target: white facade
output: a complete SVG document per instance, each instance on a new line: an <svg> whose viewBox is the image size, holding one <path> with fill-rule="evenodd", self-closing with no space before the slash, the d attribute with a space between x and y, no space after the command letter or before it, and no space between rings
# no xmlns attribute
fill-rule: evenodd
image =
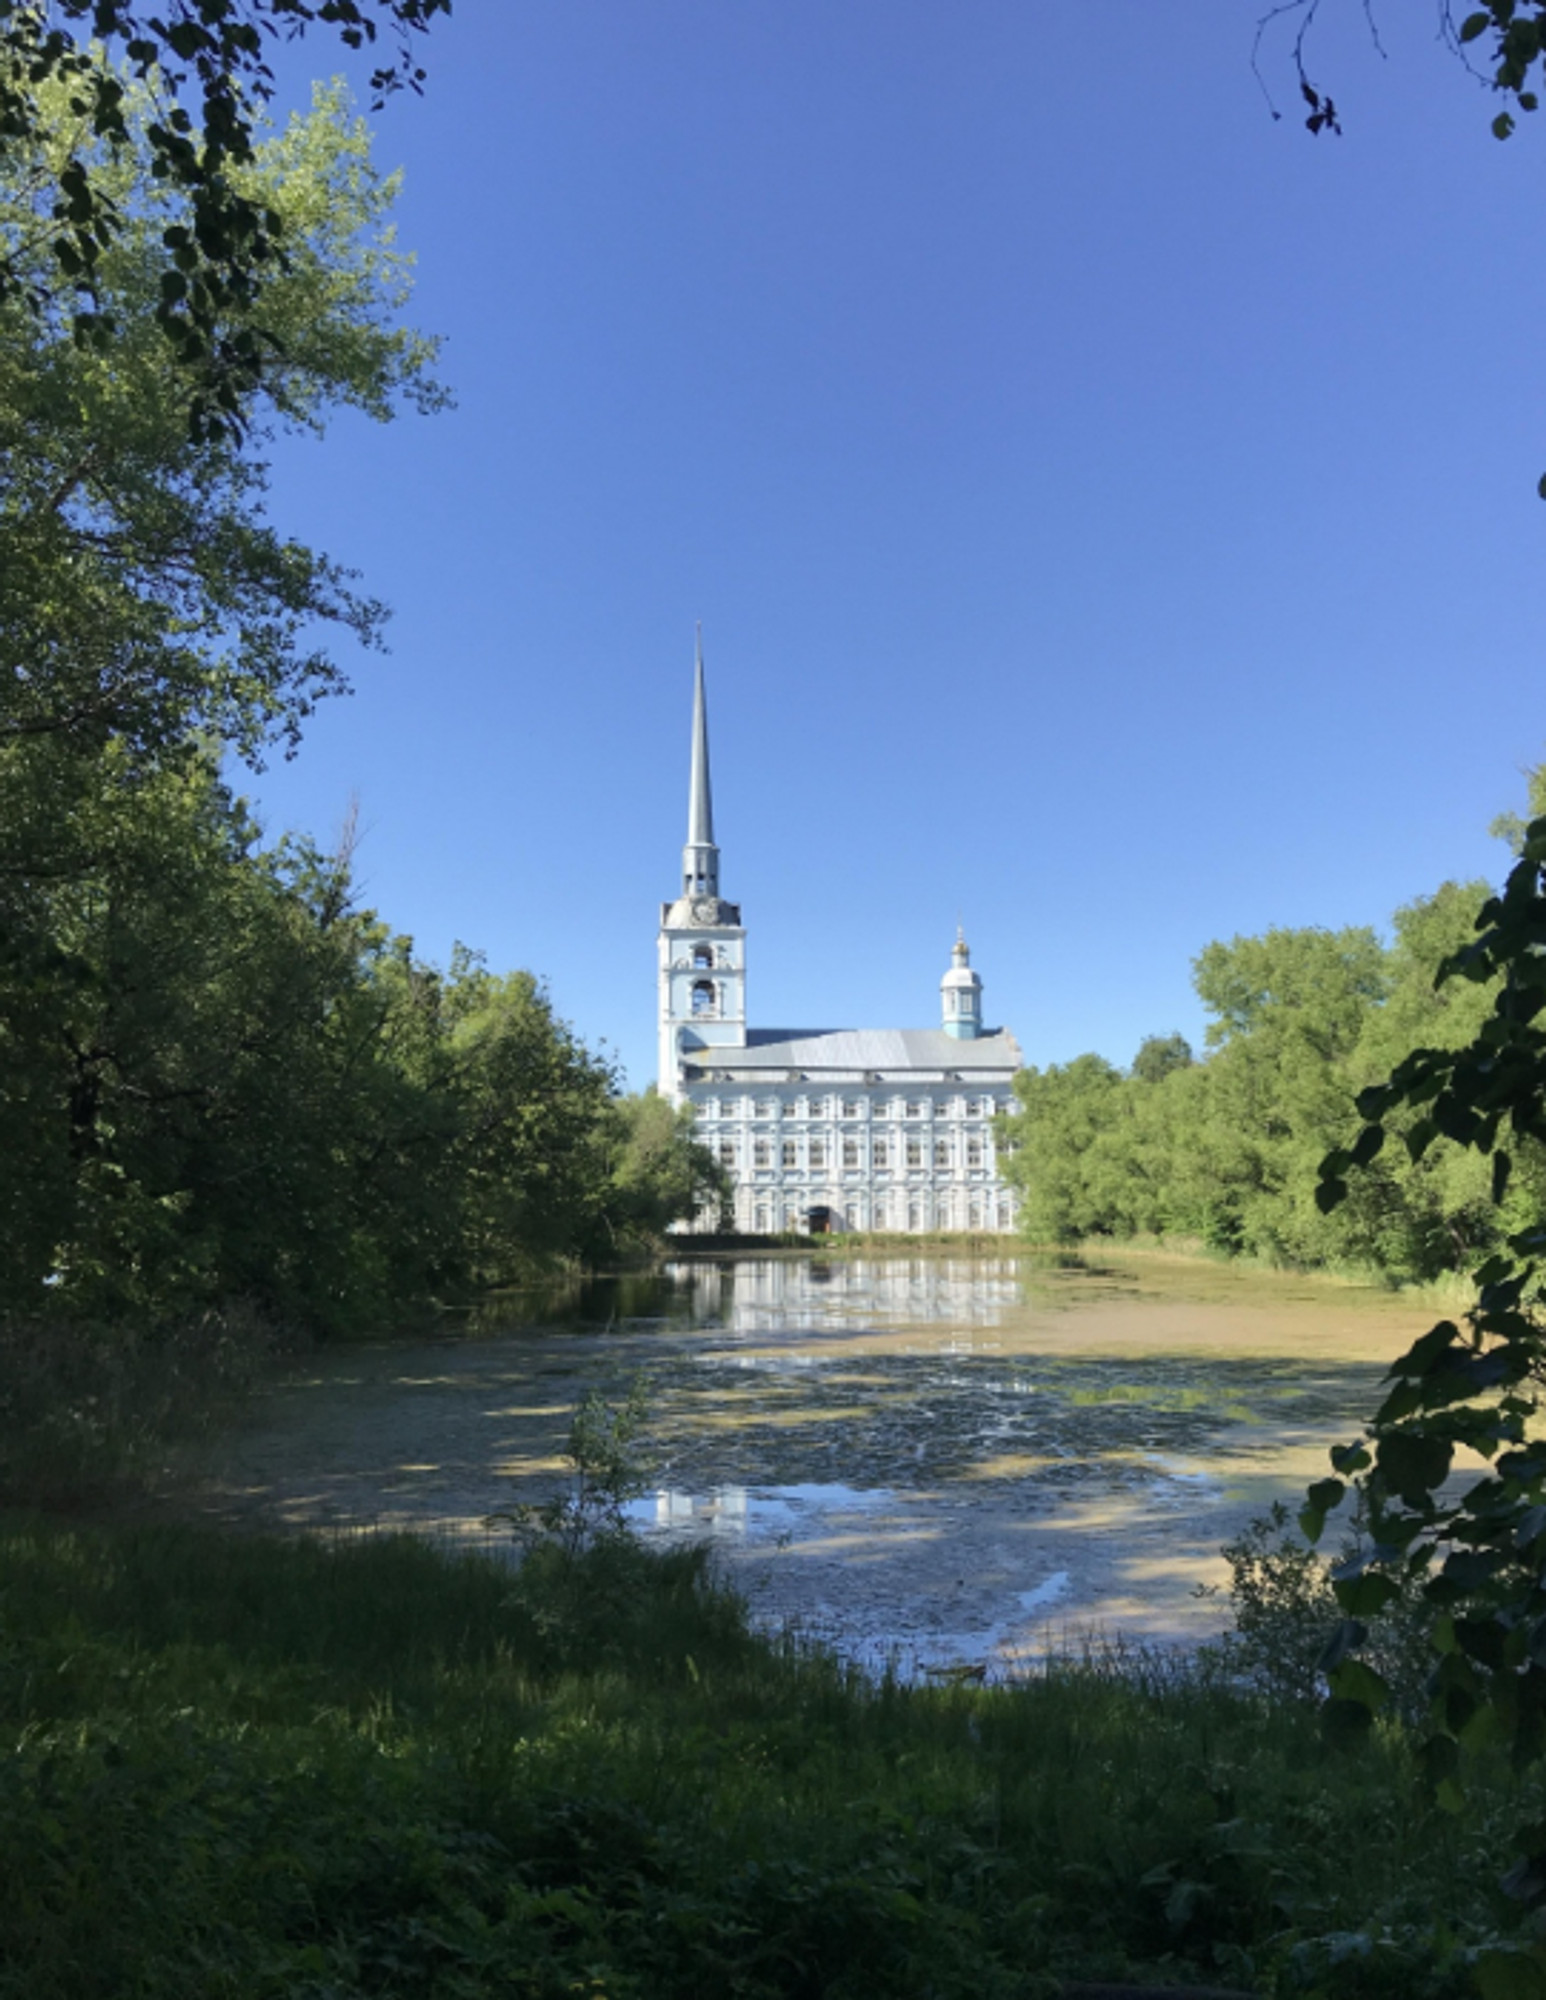
<svg viewBox="0 0 1546 2000"><path fill-rule="evenodd" d="M745 933L739 907L719 899L718 850L713 839L705 697L700 651L695 682L688 834L679 897L662 907L658 946L659 1089L667 1098L694 1105L700 1138L712 1149L734 1183L734 1227L748 1235L831 1228L909 1232L1013 1229L1017 1202L997 1171L993 1120L1013 1106L1011 1082L1023 1059L1011 1032L981 1026L981 981L959 936L940 988L941 1026L914 1030L751 1030L747 1022Z"/></svg>

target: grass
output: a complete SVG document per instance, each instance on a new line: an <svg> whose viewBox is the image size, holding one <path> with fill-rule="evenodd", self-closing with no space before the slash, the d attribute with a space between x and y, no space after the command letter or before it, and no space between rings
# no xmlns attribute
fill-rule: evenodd
<svg viewBox="0 0 1546 2000"><path fill-rule="evenodd" d="M239 1303L154 1329L51 1319L0 1318L0 1507L21 1501L58 1510L98 1509L168 1487L183 1449L227 1423L254 1385L302 1345L284 1336L251 1308Z"/></svg>
<svg viewBox="0 0 1546 2000"><path fill-rule="evenodd" d="M73 1527L16 1518L0 1526L0 1996L348 2000L357 1995L685 2000L988 2000L1053 1992L1062 1977L1213 1981L1268 1993L1436 2000L1468 1991L1467 1952L1512 1921L1495 1885L1513 1818L1531 1807L1495 1781L1467 1819L1437 1814L1418 1793L1405 1745L1386 1732L1351 1754L1326 1750L1309 1709L1264 1702L1203 1673L1101 1655L1062 1663L1022 1686L921 1688L869 1683L825 1657L758 1639L694 1554L651 1555L623 1540L570 1559L542 1546L518 1573L494 1557L456 1557L400 1537L320 1544L170 1527Z"/></svg>
<svg viewBox="0 0 1546 2000"><path fill-rule="evenodd" d="M1256 1253L1224 1250L1196 1236L1143 1234L1125 1238L1107 1237L1084 1238L1063 1253L1074 1264L1084 1259L1185 1261L1241 1271L1283 1275L1379 1293L1397 1294L1406 1302L1446 1311L1474 1303L1476 1289L1468 1272L1449 1272L1421 1280L1380 1265L1343 1260L1309 1264Z"/></svg>

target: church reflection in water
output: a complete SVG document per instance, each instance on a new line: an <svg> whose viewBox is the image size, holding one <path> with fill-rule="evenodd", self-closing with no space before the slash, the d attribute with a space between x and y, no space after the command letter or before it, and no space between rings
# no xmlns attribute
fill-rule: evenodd
<svg viewBox="0 0 1546 2000"><path fill-rule="evenodd" d="M667 1263L664 1274L686 1303L693 1323L712 1323L732 1334L788 1334L795 1331L840 1331L864 1324L876 1327L949 1324L975 1328L997 1326L1006 1313L1025 1304L1027 1269L1021 1257L972 1257L952 1258L777 1258L696 1259Z"/></svg>

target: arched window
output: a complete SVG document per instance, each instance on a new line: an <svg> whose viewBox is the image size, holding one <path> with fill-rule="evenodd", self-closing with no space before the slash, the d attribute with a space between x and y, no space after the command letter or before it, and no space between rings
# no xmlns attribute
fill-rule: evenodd
<svg viewBox="0 0 1546 2000"><path fill-rule="evenodd" d="M694 947L692 961L694 968L703 969L712 969L714 962L714 956L712 946L702 943Z"/></svg>
<svg viewBox="0 0 1546 2000"><path fill-rule="evenodd" d="M716 991L713 981L705 979L694 981L691 991L691 1010L694 1016L712 1015L716 1010Z"/></svg>

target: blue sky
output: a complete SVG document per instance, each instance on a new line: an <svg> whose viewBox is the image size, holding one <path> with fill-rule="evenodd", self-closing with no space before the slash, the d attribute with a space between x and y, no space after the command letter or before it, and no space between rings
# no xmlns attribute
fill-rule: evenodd
<svg viewBox="0 0 1546 2000"><path fill-rule="evenodd" d="M1286 40L1262 58L1285 117L1274 123L1249 65L1256 11L1237 0L1089 9L938 0L467 0L428 40L429 93L378 118L378 160L405 168L400 237L420 257L415 322L441 335L454 412L380 427L353 418L275 455L274 520L350 563L395 607L388 657L351 660L357 693L318 712L299 758L246 783L268 824L330 836L358 793L362 895L442 962L458 938L546 977L558 1009L642 1086L653 1074L654 930L684 839L693 624L703 620L724 892L744 905L755 1025L930 1025L958 916L985 981L987 1009L1040 1065L1093 1049L1124 1063L1149 1031L1203 1033L1189 962L1209 940L1281 925L1375 923L1446 878L1496 872L1503 855L1485 829L1546 751L1543 676L1546 414L1536 334L1546 312L1539 234L1542 135L1490 138L1491 102L1436 43L1431 10L1388 8L1380 57L1352 0L1329 12L1310 59L1344 114L1340 140L1303 131Z"/></svg>

